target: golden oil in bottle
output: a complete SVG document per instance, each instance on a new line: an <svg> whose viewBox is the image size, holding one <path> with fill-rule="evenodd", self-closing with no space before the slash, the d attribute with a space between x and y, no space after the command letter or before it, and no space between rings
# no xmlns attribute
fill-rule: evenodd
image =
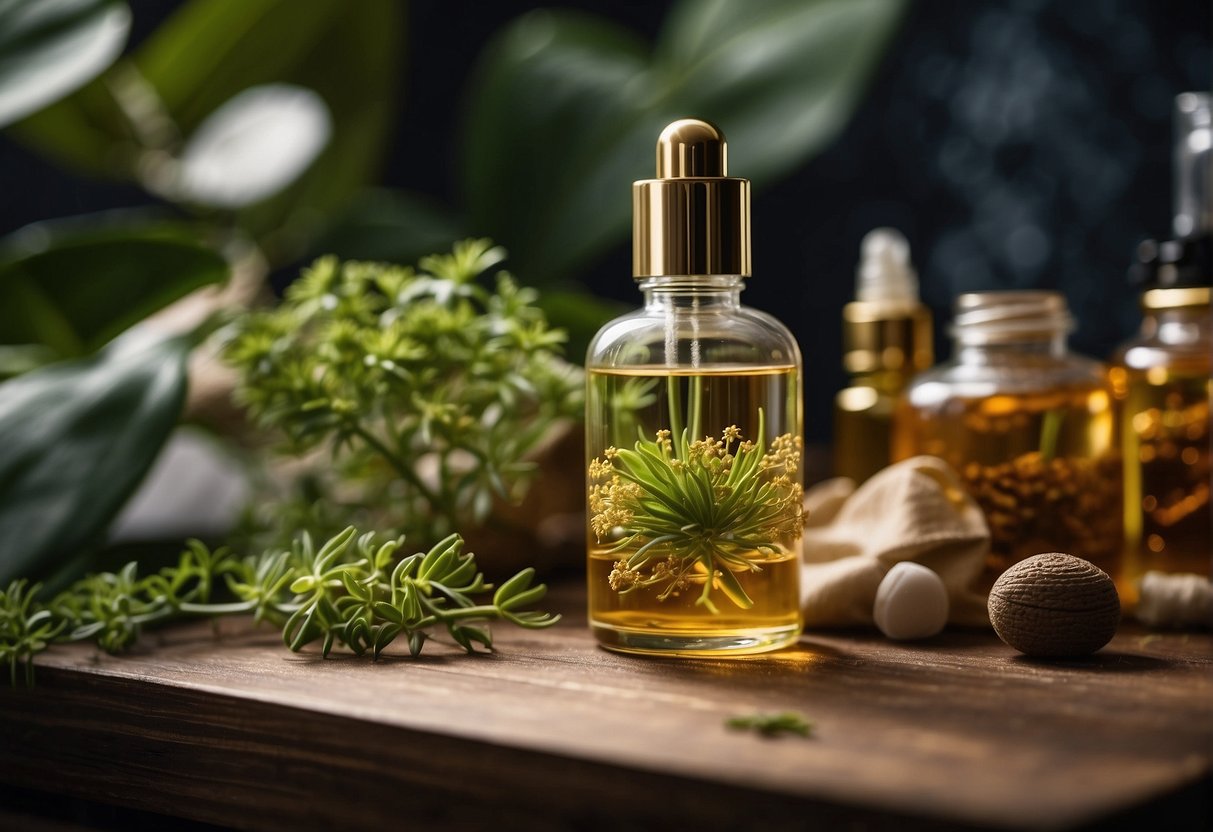
<svg viewBox="0 0 1213 832"><path fill-rule="evenodd" d="M1142 242L1131 274L1144 290L1141 299L1143 315L1140 331L1114 354L1109 374L1117 400L1124 466L1124 517L1126 552L1126 588L1121 591L1131 604L1137 591L1137 579L1150 570L1213 575L1213 512L1210 505L1210 404L1213 400L1213 320L1210 316L1213 268L1213 96L1206 92L1184 92L1175 98L1173 221L1174 240Z"/></svg>
<svg viewBox="0 0 1213 832"><path fill-rule="evenodd" d="M895 419L894 455L898 460L922 453L939 456L952 465L985 515L992 536L986 574L987 584L1014 562L1038 553L1060 551L1089 559L1114 576L1119 574L1121 548L1121 464L1115 438L1113 401L1102 365L1067 353L1064 339L1072 324L1062 296L1049 292L993 292L960 295L953 333L958 344L952 361L917 378L900 402Z"/></svg>
<svg viewBox="0 0 1213 832"><path fill-rule="evenodd" d="M639 572L642 585L620 586L619 578L630 550L617 551L620 540L627 536L626 523L599 536L592 521L589 530L589 615L598 636L616 646L691 652L701 644L737 652L787 641L799 634L800 517L796 510L802 498L800 461L798 368L792 366L685 373L639 368L590 371L588 382L588 448L601 461L607 448L630 448L638 437L655 440L660 431L678 432L722 443L718 457L724 465L731 450L735 461L743 441L762 442L765 457L773 463L772 445L788 448L782 458L792 466L759 477L766 488L781 478L787 481L763 502L784 501L785 521L775 534L763 534L764 549L738 547L741 565L716 564L717 568L729 568L753 605L744 609L727 596L719 578L691 555L685 569L684 562L697 543L693 535L662 545L662 553ZM721 539L763 529L753 528L743 514L735 515L732 530L722 529ZM594 515L593 489L604 484L591 478L591 521ZM740 506L751 512L769 507L761 504ZM701 602L708 581L710 605Z"/></svg>
<svg viewBox="0 0 1213 832"><path fill-rule="evenodd" d="M607 324L596 336L587 355L586 467L588 508L587 571L589 624L600 645L620 651L674 655L745 654L775 649L796 642L801 628L799 585L802 510L800 352L790 332L771 316L742 306L739 297L749 269L749 181L727 176L725 142L718 127L688 118L667 126L657 143L657 178L634 183L634 274L644 295L644 307Z"/></svg>
<svg viewBox="0 0 1213 832"><path fill-rule="evenodd" d="M895 455L901 459L921 452L940 457L952 465L986 517L992 538L987 573L995 577L1015 562L1036 554L1053 551L1079 554L1112 574L1117 571L1120 552L1120 463L1113 440L1113 416L1110 395L1101 387L1083 386L971 399L953 398L937 408L908 408L900 416Z"/></svg>
<svg viewBox="0 0 1213 832"><path fill-rule="evenodd" d="M1124 518L1126 549L1126 573L1130 583L1147 571L1186 572L1208 575L1213 571L1213 517L1210 510L1210 406L1213 384L1210 379L1213 324L1209 319L1209 287L1160 288L1145 292L1143 332L1119 351L1109 372L1117 400L1124 465Z"/></svg>

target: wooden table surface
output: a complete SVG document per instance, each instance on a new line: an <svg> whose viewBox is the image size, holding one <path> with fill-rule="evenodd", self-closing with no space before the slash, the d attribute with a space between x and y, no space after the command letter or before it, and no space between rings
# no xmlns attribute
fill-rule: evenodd
<svg viewBox="0 0 1213 832"><path fill-rule="evenodd" d="M40 659L34 689L0 689L0 782L202 821L251 829L465 827L495 825L505 829L742 828L927 827L1057 829L1159 819L1207 829L1213 732L1213 637L1207 634L1154 634L1126 625L1110 646L1089 660L1046 663L1024 659L986 632L956 632L916 644L895 644L869 633L809 633L792 649L752 658L664 660L613 654L596 648L583 622L581 590L570 583L551 600L570 614L554 629L536 632L498 626L496 654L469 657L431 642L422 658L370 660L288 653L275 633L239 620L222 622L218 641L207 623L179 625L151 635L135 653L111 658L82 645L55 649ZM812 738L769 738L724 727L731 715L797 710L816 724Z"/></svg>

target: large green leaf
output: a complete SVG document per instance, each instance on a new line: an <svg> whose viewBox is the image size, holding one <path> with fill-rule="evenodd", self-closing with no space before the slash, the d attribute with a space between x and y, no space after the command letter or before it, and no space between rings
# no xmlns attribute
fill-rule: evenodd
<svg viewBox="0 0 1213 832"><path fill-rule="evenodd" d="M184 401L189 343L182 338L148 342L131 332L89 358L57 363L0 384L0 584L17 577L46 575L102 538L109 523L144 476L176 422Z"/></svg>
<svg viewBox="0 0 1213 832"><path fill-rule="evenodd" d="M193 0L177 11L128 59L121 61L99 80L17 126L17 136L59 160L95 174L139 179L158 169L154 163L165 153L175 154L209 115L250 87L286 82L312 91L324 99L334 132L316 161L293 184L274 197L240 211L238 224L262 237L272 257L288 257L298 252L289 249L315 230L373 176L384 150L392 111L404 26L402 5L391 0L306 0ZM151 117L132 125L131 107L119 108L114 93L141 104Z"/></svg>
<svg viewBox="0 0 1213 832"><path fill-rule="evenodd" d="M259 234L282 232L279 237L267 241L272 259L292 238L310 233L374 176L385 147L404 29L402 6L393 0L309 0L305 4L288 0L194 0L157 31L135 57L141 74L153 85L184 135L188 135L216 108L250 86L284 81L315 91L328 106L334 128L331 140L307 173L275 198L241 211L240 225ZM283 251L281 257L294 256L298 251Z"/></svg>
<svg viewBox="0 0 1213 832"><path fill-rule="evenodd" d="M147 103L171 120L172 131L178 140L191 134L209 114L243 90L260 84L289 80L294 69L324 37L341 4L336 0L311 0L303 5L283 0L245 0L236 4L222 0L195 0L182 6L134 53L99 80L19 125L16 131L21 138L65 162L99 174L135 175L129 145L126 153L114 153L138 139L114 95L115 88L129 94L152 95Z"/></svg>
<svg viewBox="0 0 1213 832"><path fill-rule="evenodd" d="M108 67L120 53L126 41L130 24L130 10L121 0L0 0L0 127L16 121L80 87Z"/></svg>
<svg viewBox="0 0 1213 832"><path fill-rule="evenodd" d="M861 98L866 83L900 17L904 0L772 0L741 4L724 0L684 2L670 14L657 54L657 63L678 90L679 103L712 120L729 124L730 164L760 187L822 148L842 131Z"/></svg>
<svg viewBox="0 0 1213 832"><path fill-rule="evenodd" d="M93 351L142 318L199 287L225 280L229 271L224 258L195 238L192 228L178 223L151 221L132 226L103 215L28 226L0 240L0 344L36 344L48 347L59 357L71 357Z"/></svg>
<svg viewBox="0 0 1213 832"><path fill-rule="evenodd" d="M635 34L602 20L575 13L540 10L518 19L489 45L473 77L466 123L463 172L470 227L506 245L514 268L529 283L548 283L567 274L574 265L615 242L628 226L630 211L628 184L653 162L652 144L664 116L656 107L645 45Z"/></svg>
<svg viewBox="0 0 1213 832"><path fill-rule="evenodd" d="M758 187L802 162L838 134L853 111L904 4L902 0L766 0L747 2L684 0L672 11L652 56L632 35L600 20L565 11L535 11L512 24L488 47L473 78L466 126L464 188L470 211L471 232L492 236L508 247L517 270L531 281L546 282L573 277L579 264L626 236L631 212L628 183L653 176L654 141L661 128L676 117L697 116L717 122L730 138L730 172L753 179Z"/></svg>
<svg viewBox="0 0 1213 832"><path fill-rule="evenodd" d="M211 113L193 133L165 181L148 183L160 185L162 195L177 201L218 208L244 208L275 195L299 178L315 161L332 135L332 122L324 100L310 90L290 84L273 83L246 89Z"/></svg>

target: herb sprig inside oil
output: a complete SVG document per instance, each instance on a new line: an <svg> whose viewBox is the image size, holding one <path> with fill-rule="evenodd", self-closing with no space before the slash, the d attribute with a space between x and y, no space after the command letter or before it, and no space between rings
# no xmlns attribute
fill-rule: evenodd
<svg viewBox="0 0 1213 832"><path fill-rule="evenodd" d="M802 440L789 434L779 435L768 448L764 443L765 417L760 409L757 440L745 439L735 424L724 429L719 439L710 435L691 441L691 430L698 430L698 408L692 405L692 426L675 433L668 429L658 430L652 439L641 437L631 449L606 448L589 466L591 527L599 541L616 541L612 551L627 556L617 561L608 579L612 589L622 594L653 586L662 600L699 586L698 604L714 614L719 611L712 594L718 588L734 605L747 610L754 605L734 571L761 571L761 562L782 552L779 539L798 536L803 523L802 490L799 477Z"/></svg>

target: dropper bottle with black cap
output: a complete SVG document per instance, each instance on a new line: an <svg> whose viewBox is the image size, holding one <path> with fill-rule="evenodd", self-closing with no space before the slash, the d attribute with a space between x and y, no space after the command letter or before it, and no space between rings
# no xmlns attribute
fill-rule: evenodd
<svg viewBox="0 0 1213 832"><path fill-rule="evenodd" d="M1143 321L1138 334L1114 354L1109 372L1116 400L1124 463L1124 522L1126 545L1123 594L1134 599L1136 578L1152 570L1210 575L1213 565L1213 516L1210 511L1210 404L1213 393L1213 321L1210 317L1211 278L1213 274L1213 111L1208 93L1184 93L1176 98L1175 194L1173 229L1176 239L1142 242L1129 277L1140 286Z"/></svg>
<svg viewBox="0 0 1213 832"><path fill-rule="evenodd" d="M800 632L799 582L802 517L801 356L792 334L772 316L743 306L739 297L750 271L750 181L727 175L727 144L720 128L698 119L682 119L667 126L657 141L657 178L633 183L635 280L645 299L642 308L608 323L594 338L587 356L588 597L590 627L601 645L619 651L673 655L747 654L775 649L795 642Z"/></svg>

